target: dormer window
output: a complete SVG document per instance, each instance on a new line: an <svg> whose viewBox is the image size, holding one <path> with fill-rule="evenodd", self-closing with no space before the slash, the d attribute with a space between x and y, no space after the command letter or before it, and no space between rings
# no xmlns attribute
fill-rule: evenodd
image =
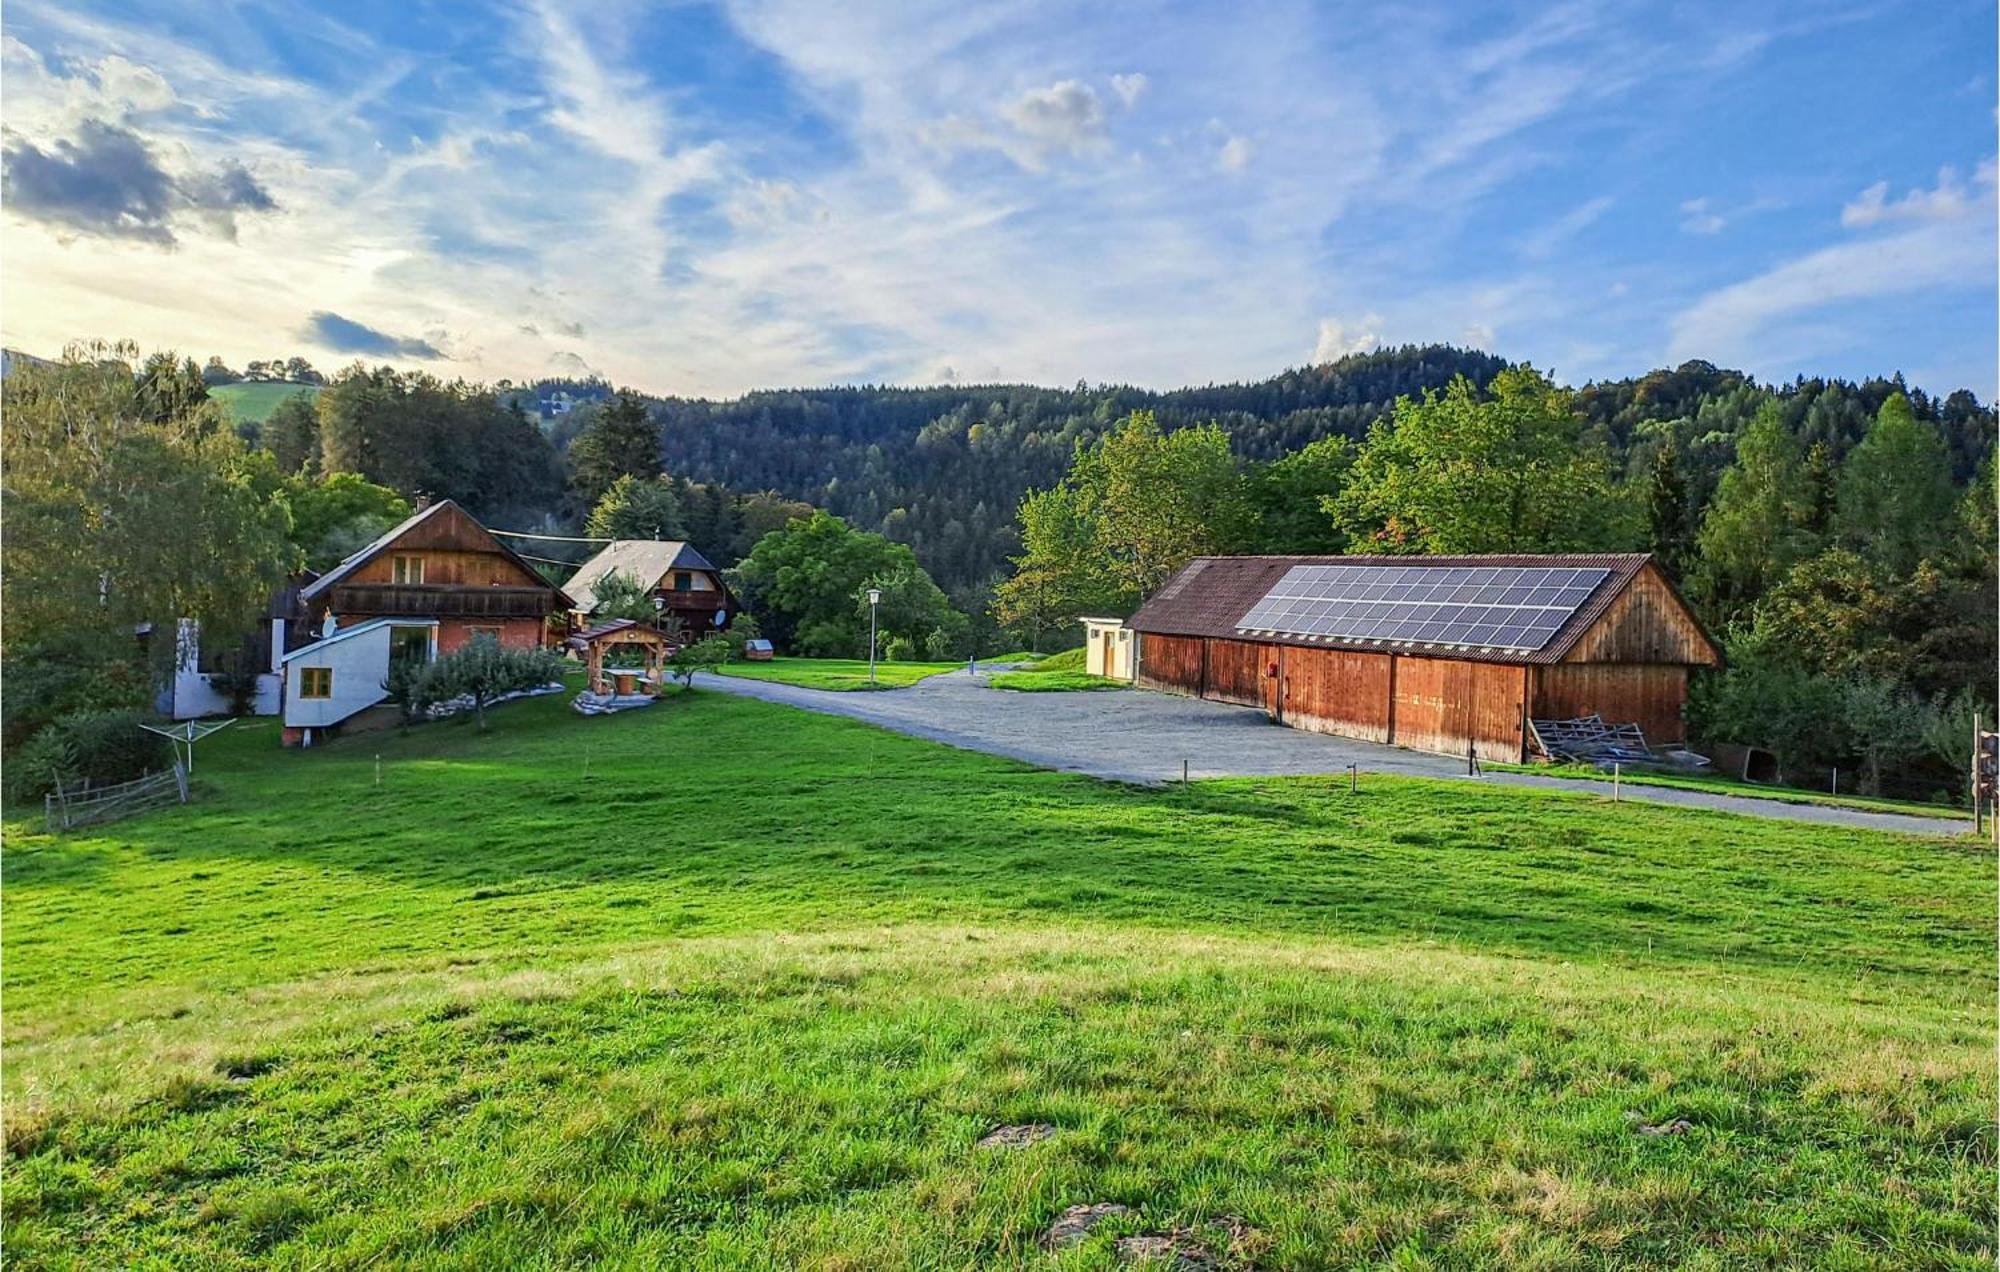
<svg viewBox="0 0 2000 1272"><path fill-rule="evenodd" d="M392 576L394 584L403 585L421 585L424 580L424 564L422 556L398 555L392 559Z"/></svg>

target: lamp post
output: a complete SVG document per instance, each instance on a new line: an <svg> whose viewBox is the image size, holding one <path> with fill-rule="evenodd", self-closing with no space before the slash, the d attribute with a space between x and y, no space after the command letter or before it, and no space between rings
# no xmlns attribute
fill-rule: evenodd
<svg viewBox="0 0 2000 1272"><path fill-rule="evenodd" d="M870 629L869 672L871 689L876 687L877 616L877 610L882 594L880 588L869 588L866 595L870 605Z"/></svg>

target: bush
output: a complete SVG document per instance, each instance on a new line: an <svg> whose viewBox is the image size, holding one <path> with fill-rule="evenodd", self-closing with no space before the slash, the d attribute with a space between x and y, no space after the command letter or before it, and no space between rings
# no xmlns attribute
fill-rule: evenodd
<svg viewBox="0 0 2000 1272"><path fill-rule="evenodd" d="M413 680L407 692L411 710L419 714L429 713L434 708L463 699L472 707L481 730L486 727L485 708L498 697L562 681L567 665L559 655L544 649L518 650L504 648L489 636L481 636L456 651L430 662Z"/></svg>
<svg viewBox="0 0 2000 1272"><path fill-rule="evenodd" d="M883 661L900 662L915 661L918 655L916 644L905 636L894 636L883 645L882 656Z"/></svg>
<svg viewBox="0 0 2000 1272"><path fill-rule="evenodd" d="M66 714L42 729L7 762L7 793L14 800L36 799L55 790L59 782L63 788L110 785L169 768L172 762L171 744L163 737L140 728L152 718L139 710L120 709L104 711L80 711Z"/></svg>
<svg viewBox="0 0 2000 1272"><path fill-rule="evenodd" d="M746 644L749 640L761 637L761 629L754 616L743 611L736 616L730 628L722 636L728 644L733 659L741 660Z"/></svg>
<svg viewBox="0 0 2000 1272"><path fill-rule="evenodd" d="M0 716L4 716L4 730L0 730L0 743L10 753L61 717L84 711L143 710L151 706L155 690L154 677L130 647L120 650L82 651L29 648L10 650L0 671Z"/></svg>
<svg viewBox="0 0 2000 1272"><path fill-rule="evenodd" d="M684 689L691 688L694 675L703 670L713 670L728 660L730 650L728 642L721 636L711 635L694 644L678 647L668 662L668 668Z"/></svg>

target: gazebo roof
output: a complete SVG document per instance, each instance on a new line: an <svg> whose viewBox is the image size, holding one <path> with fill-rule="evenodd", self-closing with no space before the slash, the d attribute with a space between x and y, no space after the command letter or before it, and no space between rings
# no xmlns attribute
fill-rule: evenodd
<svg viewBox="0 0 2000 1272"><path fill-rule="evenodd" d="M612 644L624 643L671 644L668 638L655 629L631 619L616 619L586 629L572 635L569 640L573 645Z"/></svg>

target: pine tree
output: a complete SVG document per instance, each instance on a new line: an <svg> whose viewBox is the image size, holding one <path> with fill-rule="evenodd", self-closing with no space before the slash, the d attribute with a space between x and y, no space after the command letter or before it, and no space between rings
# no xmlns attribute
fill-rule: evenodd
<svg viewBox="0 0 2000 1272"><path fill-rule="evenodd" d="M661 471L659 427L652 418L643 397L630 390L622 390L597 412L592 421L571 445L572 486L579 499L587 505L594 505L619 477L651 478Z"/></svg>
<svg viewBox="0 0 2000 1272"><path fill-rule="evenodd" d="M1897 575L1907 574L1923 559L1938 552L1949 539L1958 495L1951 477L1948 453L1936 429L1918 420L1906 398L1899 393L1886 400L1864 439L1849 455L1840 472L1835 492L1835 530L1840 540Z"/></svg>

